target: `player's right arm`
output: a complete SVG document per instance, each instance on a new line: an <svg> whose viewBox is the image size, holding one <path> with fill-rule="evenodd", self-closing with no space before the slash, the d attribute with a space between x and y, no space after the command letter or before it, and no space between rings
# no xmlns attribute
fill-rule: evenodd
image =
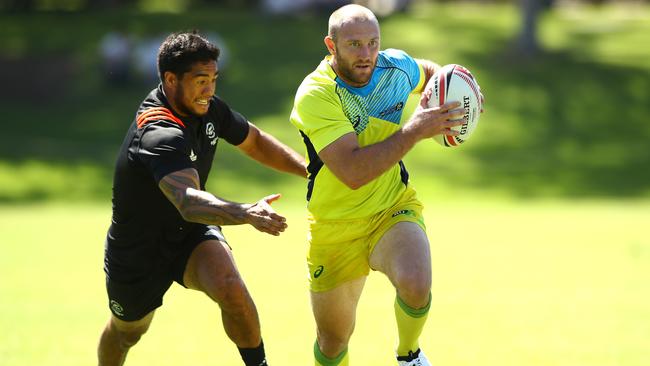
<svg viewBox="0 0 650 366"><path fill-rule="evenodd" d="M279 199L280 195L276 194L265 197L254 204L247 204L232 202L218 198L210 193L200 189L198 172L192 168L187 168L167 174L159 182L159 187L163 193L178 210L181 215L186 221L214 225L227 225L250 224L258 230L277 236L287 228L286 219L274 211L269 205L274 201Z"/></svg>
<svg viewBox="0 0 650 366"><path fill-rule="evenodd" d="M451 127L461 125L464 111L458 102L451 102L435 108L428 108L427 104L431 93L425 92L420 100L420 104L404 127L386 139L378 143L362 147L358 143L357 137L353 132L343 135L322 149L318 154L320 158L338 179L352 189L357 189L378 177L400 161L406 154L418 141L440 134L457 135L457 131L451 129Z"/></svg>

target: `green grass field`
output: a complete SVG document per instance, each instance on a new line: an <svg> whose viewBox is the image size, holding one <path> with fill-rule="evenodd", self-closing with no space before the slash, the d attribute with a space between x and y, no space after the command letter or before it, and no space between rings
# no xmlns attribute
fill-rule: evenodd
<svg viewBox="0 0 650 366"><path fill-rule="evenodd" d="M507 5L435 4L420 0L410 12L382 20L383 47L400 47L418 57L468 66L478 78L488 102L475 137L459 150L443 149L432 142L420 144L404 159L423 203L432 247L434 276L432 311L421 344L437 366L650 366L650 148L650 127L646 117L650 110L650 8L643 6L568 7L542 15L539 36L545 51L525 63L512 56L511 48L519 23L516 9ZM108 316L103 273L103 240L110 217L110 194L113 159L137 105L152 86L135 81L123 87L106 87L98 72L97 44L105 32L119 27L139 39L189 27L218 33L229 42L232 61L220 80L218 94L264 129L298 150L304 148L296 131L287 123L295 88L324 54L325 17L272 18L241 10L210 8L179 14L147 14L126 10L102 14L78 13L0 14L0 60L11 72L1 74L0 102L3 116L0 149L0 366L95 364L98 336ZM275 191L285 194L275 208L289 217L290 229L277 239L244 227L225 229L244 277L258 305L271 366L311 366L314 326L310 310L305 259L304 181L259 168L226 145L220 146L208 189L221 197L250 202ZM131 352L127 365L241 365L235 348L224 335L217 308L205 296L174 285L147 335ZM392 366L395 328L392 312L393 289L380 274L372 274L362 298L350 351L353 365Z"/></svg>
<svg viewBox="0 0 650 366"><path fill-rule="evenodd" d="M427 225L433 251L434 284L432 310L421 343L437 365L471 365L644 366L650 364L650 298L647 287L650 282L650 239L645 228L650 220L650 204L601 202L567 203L492 203L451 205L428 202ZM37 205L0 208L0 230L3 234L3 254L0 258L0 358L3 366L46 365L86 365L95 363L95 349L99 334L108 315L103 285L102 238L111 213L107 205ZM225 230L243 275L258 305L270 362L274 365L310 365L314 328L309 306L304 260L306 227L300 208L279 202L276 209L288 215L291 227L279 238L267 236L245 227L230 227ZM222 330L217 307L202 294L173 285L149 332L130 354L128 364L179 365L215 364L239 366L238 354ZM352 361L357 365L391 366L395 336L392 309L393 291L381 274L372 273L358 309L358 325L350 347Z"/></svg>

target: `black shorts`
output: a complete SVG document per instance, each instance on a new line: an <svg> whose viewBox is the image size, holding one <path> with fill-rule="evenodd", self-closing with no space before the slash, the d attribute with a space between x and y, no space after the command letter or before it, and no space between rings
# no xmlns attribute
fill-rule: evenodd
<svg viewBox="0 0 650 366"><path fill-rule="evenodd" d="M194 249L201 243L208 240L218 240L227 244L226 240L219 227L200 224L195 224L192 229L182 241L173 243L157 243L147 240L131 245L123 245L124 241L113 238L109 235L106 243L105 260L106 285L108 296L109 308L116 317L125 321L133 321L141 319L149 313L162 305L164 295L174 281L185 287L183 276L187 262ZM152 250L152 248L172 247L176 249L171 253L160 250ZM145 258L142 248L146 248L148 252ZM135 266L136 261L131 259L135 257L139 258Z"/></svg>

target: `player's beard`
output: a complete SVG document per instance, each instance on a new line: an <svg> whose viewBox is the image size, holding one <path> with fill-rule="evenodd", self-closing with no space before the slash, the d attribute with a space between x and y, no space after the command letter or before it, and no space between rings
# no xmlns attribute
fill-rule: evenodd
<svg viewBox="0 0 650 366"><path fill-rule="evenodd" d="M339 74L346 80L357 85L352 85L359 87L365 85L369 82L376 65L376 60L372 63L371 67L367 70L371 71L366 75L360 76L355 74L355 62L349 62L341 58L337 57L336 58L338 69Z"/></svg>
<svg viewBox="0 0 650 366"><path fill-rule="evenodd" d="M175 95L174 102L177 109L179 109L177 112L184 115L196 116L199 117L204 115L207 113L197 112L193 107L192 109L191 105L194 101L190 99L189 101L186 100L186 96L185 89L180 85L179 85ZM187 103L191 103L189 107Z"/></svg>

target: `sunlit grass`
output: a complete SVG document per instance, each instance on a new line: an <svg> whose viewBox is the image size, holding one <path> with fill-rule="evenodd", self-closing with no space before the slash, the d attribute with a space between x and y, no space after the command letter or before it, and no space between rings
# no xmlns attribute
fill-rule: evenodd
<svg viewBox="0 0 650 366"><path fill-rule="evenodd" d="M650 48L642 46L650 43L650 9L639 4L617 4L613 1L610 5L595 7L585 6L561 7L543 18L540 34L545 46L553 50L566 50L582 60L598 60L603 63L631 67L640 67L646 70L650 70Z"/></svg>
<svg viewBox="0 0 650 366"><path fill-rule="evenodd" d="M106 169L101 168L94 164L85 163L73 164L53 164L36 160L13 163L0 161L0 202L23 202L49 200L60 201L70 201L87 200L91 197L109 199L111 194L111 178Z"/></svg>
<svg viewBox="0 0 650 366"><path fill-rule="evenodd" d="M434 273L433 304L421 344L437 365L475 365L496 366L545 365L646 366L650 361L647 341L650 337L650 296L646 290L650 279L650 243L646 228L650 215L649 204L602 202L569 203L565 202L541 203L439 202L426 197L425 217L432 248ZM3 366L44 365L86 365L95 363L95 349L100 332L108 316L102 270L103 240L110 216L110 205L38 205L0 208L0 229L3 252L0 263L0 356ZM306 225L303 208L280 200L274 207L289 218L290 229L277 239L257 232L246 226L224 228L242 273L256 301L260 313L269 359L273 364L311 365L311 349L315 334L309 306L305 260ZM148 335L130 352L128 364L183 365L207 364L240 365L238 353L223 332L217 307L204 295L173 286L158 312ZM359 306L357 327L349 349L354 365L393 366L394 320L392 313L393 290L381 274L371 274Z"/></svg>
<svg viewBox="0 0 650 366"><path fill-rule="evenodd" d="M190 4L190 0L169 0L165 1L155 0L141 0L137 2L137 8L144 13L176 13L176 14L185 12Z"/></svg>

